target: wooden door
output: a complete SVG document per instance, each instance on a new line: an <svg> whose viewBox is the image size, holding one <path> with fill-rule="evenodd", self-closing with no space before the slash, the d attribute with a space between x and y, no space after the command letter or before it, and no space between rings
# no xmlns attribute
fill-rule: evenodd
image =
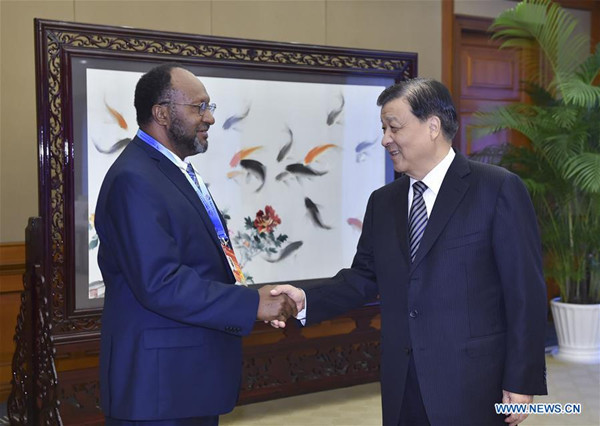
<svg viewBox="0 0 600 426"><path fill-rule="evenodd" d="M482 137L478 137L474 124L473 115L476 111L486 110L523 100L520 90L521 70L518 52L513 50L498 50L499 43L490 39L487 29L492 23L492 19L467 17L456 15L453 84L453 94L459 115L460 127L454 142L455 147L468 156L488 147L508 143L520 143L520 137L512 132L506 131Z"/></svg>

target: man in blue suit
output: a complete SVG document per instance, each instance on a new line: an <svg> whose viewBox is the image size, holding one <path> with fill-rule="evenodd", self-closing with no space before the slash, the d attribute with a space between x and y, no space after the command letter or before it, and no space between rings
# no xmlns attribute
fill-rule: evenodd
<svg viewBox="0 0 600 426"><path fill-rule="evenodd" d="M153 69L141 77L135 90L135 105L140 131L112 165L103 182L97 204L95 222L100 240L98 260L106 287L102 324L100 364L101 402L107 425L218 425L218 415L232 410L237 400L241 378L242 354L242 336L250 333L257 318L283 326L286 318L298 311L289 297L271 296L267 287L256 290L242 286L243 278L230 244L224 222L201 178L186 159L208 148L208 129L215 121L212 115L215 109L203 84L190 72L174 64L166 64Z"/></svg>
<svg viewBox="0 0 600 426"><path fill-rule="evenodd" d="M534 394L546 394L544 346L546 315L546 294L542 268L541 247L535 215L526 189L518 177L502 168L470 161L450 147L458 128L457 115L448 90L438 81L415 79L386 88L378 98L383 132L382 144L393 161L395 170L405 175L374 192L369 200L355 257L351 267L302 291L289 286L279 286L272 294L288 293L297 303L301 318L312 324L359 306L379 296L381 309L381 382L384 425L466 425L519 424L527 415L496 415L494 403L531 403Z"/></svg>

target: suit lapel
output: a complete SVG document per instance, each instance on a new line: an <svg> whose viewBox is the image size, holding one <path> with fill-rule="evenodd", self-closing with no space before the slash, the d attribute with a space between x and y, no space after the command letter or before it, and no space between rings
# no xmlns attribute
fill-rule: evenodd
<svg viewBox="0 0 600 426"><path fill-rule="evenodd" d="M202 222L206 228L213 242L222 253L221 245L217 237L215 229L199 197L181 171L172 161L137 137L132 140L145 151L151 157L158 161L158 168L177 188L190 202L199 214Z"/></svg>
<svg viewBox="0 0 600 426"><path fill-rule="evenodd" d="M397 188L392 198L392 209L389 211L397 212L393 221L393 225L400 244L401 253L408 263L409 261L408 232L408 201L409 179L406 175L398 179Z"/></svg>
<svg viewBox="0 0 600 426"><path fill-rule="evenodd" d="M427 254L437 239L463 198L470 184L463 178L470 173L470 169L467 159L459 153L457 153L445 176L429 219L413 264L411 270L413 270Z"/></svg>

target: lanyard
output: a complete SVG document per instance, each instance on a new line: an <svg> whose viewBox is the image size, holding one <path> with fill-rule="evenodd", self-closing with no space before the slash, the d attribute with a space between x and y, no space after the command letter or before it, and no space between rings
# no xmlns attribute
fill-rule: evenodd
<svg viewBox="0 0 600 426"><path fill-rule="evenodd" d="M212 222L218 237L221 243L227 245L229 240L219 216L216 206L205 184L200 176L196 175L199 186L194 183L186 171L184 174L196 192ZM174 157L173 153L146 133L139 129L137 133L137 136L146 143L154 148L164 155L170 160L180 169L177 159Z"/></svg>

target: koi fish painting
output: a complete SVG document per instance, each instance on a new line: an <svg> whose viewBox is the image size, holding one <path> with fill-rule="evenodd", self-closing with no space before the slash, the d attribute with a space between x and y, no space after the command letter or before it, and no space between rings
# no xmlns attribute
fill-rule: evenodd
<svg viewBox="0 0 600 426"><path fill-rule="evenodd" d="M233 115L227 118L224 122L222 126L223 129L226 130L232 129L233 130L239 130L233 127L233 126L237 124L243 120L249 115L250 111L250 106L248 106L245 112L239 115Z"/></svg>
<svg viewBox="0 0 600 426"><path fill-rule="evenodd" d="M259 192L263 187L265 183L266 177L266 167L260 162L256 160L250 159L244 159L240 161L241 167L248 171L252 175L256 177L259 181L259 187L254 192Z"/></svg>
<svg viewBox="0 0 600 426"><path fill-rule="evenodd" d="M236 152L230 161L229 165L232 167L236 167L240 162L240 161L244 159L256 151L263 148L262 146L254 146L249 148L248 148L240 150L241 151Z"/></svg>
<svg viewBox="0 0 600 426"><path fill-rule="evenodd" d="M308 164L312 163L315 159L328 150L332 148L338 148L338 146L334 144L329 143L329 144L320 145L311 149L306 155L304 159L304 164L308 165Z"/></svg>
<svg viewBox="0 0 600 426"><path fill-rule="evenodd" d="M325 225L322 220L318 206L309 198L307 196L305 199L305 206L313 223L318 227L324 229L328 230L332 229L331 226Z"/></svg>
<svg viewBox="0 0 600 426"><path fill-rule="evenodd" d="M319 171L315 170L308 166L298 163L294 163L286 166L286 171L293 174L300 176L321 176L327 173L327 171Z"/></svg>
<svg viewBox="0 0 600 426"><path fill-rule="evenodd" d="M121 113L120 113L115 109L108 105L108 104L105 99L104 101L104 105L105 103L106 108L111 116L117 123L121 129L127 130L128 126L126 121Z"/></svg>
<svg viewBox="0 0 600 426"><path fill-rule="evenodd" d="M355 150L356 158L356 162L359 163L364 161L368 155L368 151L375 145L378 139L378 138L373 139L375 140L370 141L366 140L361 142L356 145Z"/></svg>
<svg viewBox="0 0 600 426"><path fill-rule="evenodd" d="M291 149L293 142L293 134L292 130L288 127L287 126L287 130L289 134L289 140L280 150L277 156L277 162L281 162L288 154Z"/></svg>
<svg viewBox="0 0 600 426"><path fill-rule="evenodd" d="M328 113L326 122L328 126L329 126L333 125L338 117L342 112L344 108L345 102L344 96L340 94L341 102L341 103L340 107L332 110Z"/></svg>

